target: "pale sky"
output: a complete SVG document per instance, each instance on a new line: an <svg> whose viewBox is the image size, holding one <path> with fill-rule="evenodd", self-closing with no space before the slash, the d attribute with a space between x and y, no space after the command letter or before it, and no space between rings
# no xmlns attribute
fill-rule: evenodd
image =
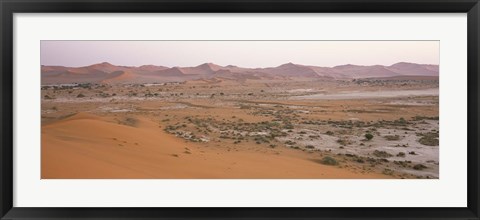
<svg viewBox="0 0 480 220"><path fill-rule="evenodd" d="M229 65L254 68L259 67L273 67L290 62L297 64L330 67L347 64L364 65L389 65L399 62L409 62L423 64L439 64L439 41L41 41L41 65L56 65L73 67L86 66L98 63L107 62L117 65L128 66L157 65L170 67L179 66L183 67L194 66L209 62L224 66Z"/></svg>

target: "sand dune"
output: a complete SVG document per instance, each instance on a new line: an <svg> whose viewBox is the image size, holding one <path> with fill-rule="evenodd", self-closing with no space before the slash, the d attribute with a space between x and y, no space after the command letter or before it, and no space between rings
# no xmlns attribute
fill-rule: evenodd
<svg viewBox="0 0 480 220"><path fill-rule="evenodd" d="M370 173L366 174L356 173L347 169L323 165L315 162L309 158L300 156L301 152L289 149L284 149L278 154L262 151L227 151L221 148L206 147L200 143L187 142L172 135L166 134L157 123L145 118L130 118L124 123L119 123L112 118L107 118L85 113L80 113L65 119L42 126L42 178L55 178L59 179L68 178L392 178L386 175Z"/></svg>
<svg viewBox="0 0 480 220"><path fill-rule="evenodd" d="M119 82L124 82L135 79L135 75L130 72L126 71L117 71L109 74L109 75L106 79L102 80L102 83Z"/></svg>
<svg viewBox="0 0 480 220"><path fill-rule="evenodd" d="M439 65L419 65L411 63L402 62L394 64L388 67L389 70L393 71L402 75L408 75L427 76L438 76L439 69Z"/></svg>
<svg viewBox="0 0 480 220"><path fill-rule="evenodd" d="M346 79L380 77L388 77L408 75L419 76L438 76L438 65L430 65L400 62L390 66L375 65L371 66L362 66L350 64L332 67L325 67L311 66L289 63L275 67L259 68L244 68L230 65L226 66L221 66L211 63L206 63L193 67L174 67L170 68L162 66L147 65L136 67L117 66L106 62L83 67L41 66L42 78L42 84L83 83L136 83L169 82L173 81L182 82L192 80L199 80L217 77L224 77L241 81L247 79L263 80L268 79L287 79L291 78L320 79ZM110 75L115 72L128 72L128 76L120 77L113 77L117 74Z"/></svg>

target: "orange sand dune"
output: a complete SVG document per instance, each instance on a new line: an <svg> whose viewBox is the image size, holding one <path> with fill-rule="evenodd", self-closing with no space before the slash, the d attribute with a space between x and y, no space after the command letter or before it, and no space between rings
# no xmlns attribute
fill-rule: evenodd
<svg viewBox="0 0 480 220"><path fill-rule="evenodd" d="M222 148L206 147L201 144L186 142L164 132L157 124L146 119L137 119L133 126L122 125L105 119L99 116L81 113L61 121L42 126L42 154L41 175L43 179L96 178L258 178L392 178L378 174L363 174L336 167L323 165L298 156L299 152L289 149L282 150L280 154L251 151L228 151Z"/></svg>

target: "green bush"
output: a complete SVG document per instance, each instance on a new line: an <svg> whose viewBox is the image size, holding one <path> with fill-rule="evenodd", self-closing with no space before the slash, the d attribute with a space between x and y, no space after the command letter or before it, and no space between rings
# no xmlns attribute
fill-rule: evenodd
<svg viewBox="0 0 480 220"><path fill-rule="evenodd" d="M366 136L364 137L368 140L369 140L373 139L374 136L372 134L368 133L364 135Z"/></svg>
<svg viewBox="0 0 480 220"><path fill-rule="evenodd" d="M322 158L320 162L321 164L328 165L338 165L337 159L336 161L334 158L327 156L323 158Z"/></svg>

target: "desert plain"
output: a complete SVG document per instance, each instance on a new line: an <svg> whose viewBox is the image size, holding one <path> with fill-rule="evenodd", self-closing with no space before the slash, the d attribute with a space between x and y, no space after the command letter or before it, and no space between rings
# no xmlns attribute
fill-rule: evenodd
<svg viewBox="0 0 480 220"><path fill-rule="evenodd" d="M41 178L47 179L252 179L439 179L439 85L438 66L408 63L399 63L389 66L366 66L346 65L329 68L288 63L277 67L252 69L208 63L193 67L169 67L154 66L128 67L102 63L84 67L42 66L41 109Z"/></svg>

